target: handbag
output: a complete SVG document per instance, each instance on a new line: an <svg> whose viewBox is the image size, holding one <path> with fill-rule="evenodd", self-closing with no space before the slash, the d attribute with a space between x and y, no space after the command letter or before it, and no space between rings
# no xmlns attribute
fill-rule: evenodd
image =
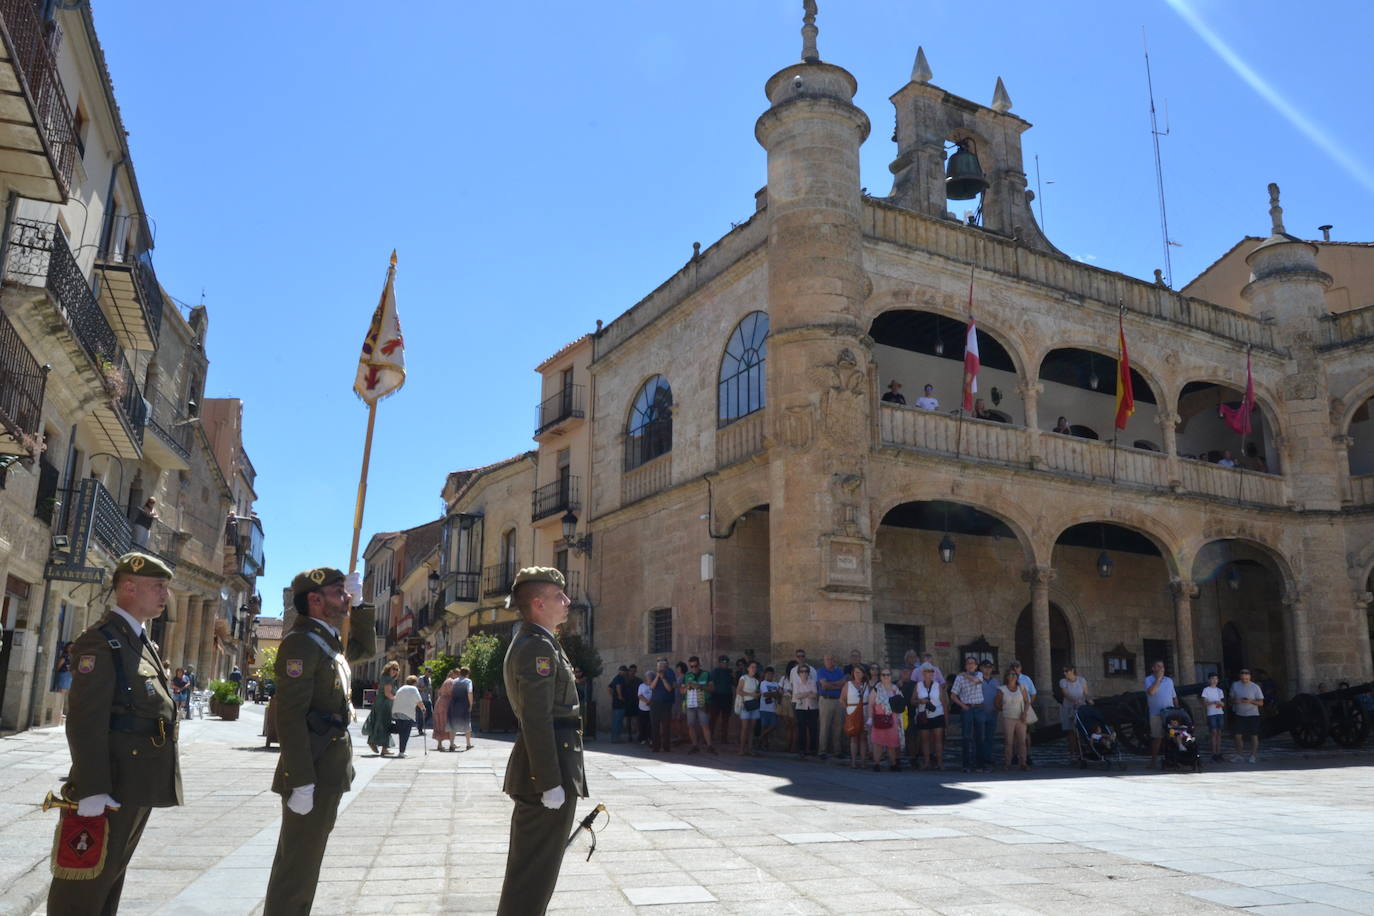
<svg viewBox="0 0 1374 916"><path fill-rule="evenodd" d="M844 722L844 732L847 737L856 737L861 735L864 729L863 714L863 710L862 706L858 706L851 712L846 714Z"/></svg>
<svg viewBox="0 0 1374 916"><path fill-rule="evenodd" d="M887 729L892 727L894 718L891 713L879 713L875 712L873 716L873 725L874 729Z"/></svg>
<svg viewBox="0 0 1374 916"><path fill-rule="evenodd" d="M743 710L751 712L760 710L760 699L758 698L751 699L744 700L743 705Z"/></svg>
<svg viewBox="0 0 1374 916"><path fill-rule="evenodd" d="M894 714L899 714L903 712L907 709L907 700L899 693L890 697L889 702L891 709Z"/></svg>
<svg viewBox="0 0 1374 916"><path fill-rule="evenodd" d="M1027 696L1026 703L1027 712L1026 719L1027 726L1035 724L1038 720L1038 716L1028 697Z"/></svg>

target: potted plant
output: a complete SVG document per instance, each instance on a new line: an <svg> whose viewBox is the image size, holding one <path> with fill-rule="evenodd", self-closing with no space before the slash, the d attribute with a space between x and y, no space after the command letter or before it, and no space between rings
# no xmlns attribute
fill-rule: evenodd
<svg viewBox="0 0 1374 916"><path fill-rule="evenodd" d="M108 395L115 400L122 400L128 392L128 383L120 367L115 365L109 358L101 357L100 370L102 384Z"/></svg>
<svg viewBox="0 0 1374 916"><path fill-rule="evenodd" d="M495 689L501 681L504 658L509 642L509 637L499 637L488 634L474 634L465 641L461 651L461 665L469 668L475 695L479 697L479 727L484 733L498 727L508 728L507 723L511 720L508 701L495 694Z"/></svg>
<svg viewBox="0 0 1374 916"><path fill-rule="evenodd" d="M236 721L239 717L239 708L243 701L239 694L237 685L230 681L224 680L215 680L208 685L211 692L210 709L212 715L218 715L223 721Z"/></svg>

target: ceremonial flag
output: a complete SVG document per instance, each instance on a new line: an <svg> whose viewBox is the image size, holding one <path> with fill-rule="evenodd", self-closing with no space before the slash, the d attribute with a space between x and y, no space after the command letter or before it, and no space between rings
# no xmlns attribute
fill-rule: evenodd
<svg viewBox="0 0 1374 916"><path fill-rule="evenodd" d="M969 294L969 304L970 320L967 328L964 358L963 391L963 409L967 412L972 412L974 408L974 400L973 396L977 391L977 377L980 367L980 362L975 321L972 314L973 306L973 284L971 279Z"/></svg>
<svg viewBox="0 0 1374 916"><path fill-rule="evenodd" d="M354 386L355 393L370 406L401 388L405 381L404 344L397 313L394 291L394 279L397 257L393 249L384 289L364 341Z"/></svg>
<svg viewBox="0 0 1374 916"><path fill-rule="evenodd" d="M1247 383L1244 397L1239 406L1234 408L1224 404L1219 406L1219 412L1229 427L1243 435L1252 433L1251 416L1255 406L1255 397L1251 367L1251 357L1247 351Z"/></svg>
<svg viewBox="0 0 1374 916"><path fill-rule="evenodd" d="M1120 430L1125 428L1130 417L1135 412L1135 405L1129 358L1124 333L1124 316L1119 315L1119 352L1117 364L1115 428Z"/></svg>

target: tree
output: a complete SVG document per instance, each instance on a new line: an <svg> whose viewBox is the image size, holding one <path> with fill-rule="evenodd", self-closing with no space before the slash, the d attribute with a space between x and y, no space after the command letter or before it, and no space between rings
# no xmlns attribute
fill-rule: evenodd
<svg viewBox="0 0 1374 916"><path fill-rule="evenodd" d="M259 663L256 668L256 673L260 680L276 680L275 667L278 651L278 647L268 647L258 652Z"/></svg>
<svg viewBox="0 0 1374 916"><path fill-rule="evenodd" d="M509 643L509 637L478 633L469 636L461 649L461 665L469 668L475 694L479 696L497 687L501 682L505 651Z"/></svg>
<svg viewBox="0 0 1374 916"><path fill-rule="evenodd" d="M430 678L431 688L437 689L447 677L451 670L460 666L459 660L453 656L445 653L439 653L432 659L424 663L421 667L421 671Z"/></svg>
<svg viewBox="0 0 1374 916"><path fill-rule="evenodd" d="M603 670L603 662L597 650L579 634L569 634L560 637L560 642L573 667L582 671L586 678L590 680L600 676Z"/></svg>

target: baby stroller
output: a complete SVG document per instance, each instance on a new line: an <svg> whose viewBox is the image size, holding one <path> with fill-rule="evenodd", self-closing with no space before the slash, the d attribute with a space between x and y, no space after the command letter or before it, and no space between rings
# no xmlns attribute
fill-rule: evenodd
<svg viewBox="0 0 1374 916"><path fill-rule="evenodd" d="M1180 707L1170 707L1162 710L1160 715L1164 725L1163 748L1163 756L1165 764L1200 772L1201 768L1201 759L1197 749L1197 741L1193 733L1193 721L1187 710ZM1180 748L1180 736L1183 740Z"/></svg>
<svg viewBox="0 0 1374 916"><path fill-rule="evenodd" d="M1087 768L1089 763L1100 764L1108 771L1116 764L1120 769L1125 769L1118 737L1101 712L1091 705L1083 705L1078 707L1075 713L1075 728L1078 738L1078 761L1080 768Z"/></svg>

